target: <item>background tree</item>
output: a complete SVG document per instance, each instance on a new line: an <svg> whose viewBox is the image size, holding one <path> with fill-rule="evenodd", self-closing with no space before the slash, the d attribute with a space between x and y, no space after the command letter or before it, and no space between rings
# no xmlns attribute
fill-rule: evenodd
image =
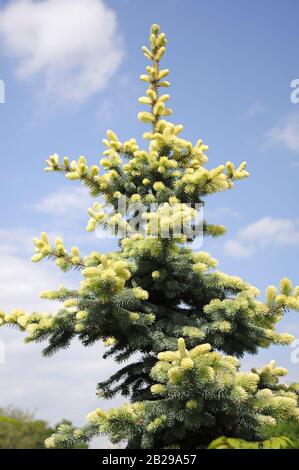
<svg viewBox="0 0 299 470"><path fill-rule="evenodd" d="M86 229L91 232L99 227L120 232L119 251L103 254L96 251L83 258L76 246L67 252L61 237L52 245L45 233L35 239L36 253L31 260L38 262L45 258L51 259L64 271L74 268L83 272L79 290L60 289L41 293L43 298L61 301L64 306L54 315L36 313L27 314L19 310L1 314L1 323L14 325L27 332L27 341L47 340L46 356L67 345L77 335L85 347L102 339L108 350L104 357L113 356L118 363L126 362L135 353L139 353L139 359L122 366L117 373L98 385L98 396L111 399L118 391L130 398L130 404L105 412L99 409L89 415L87 428L74 430L66 424L46 442L48 446L69 446L77 442L85 442L98 433L107 434L114 443L125 439L132 448L207 447L214 438L222 435L254 441L263 439L265 425L275 426L278 422L292 418L298 421L297 386L279 384L279 377L286 374L286 370L272 363L259 370L254 369L249 373L240 372L238 358L273 344L289 344L293 338L289 335L276 332L276 325L287 309L299 310L299 286L294 289L288 279L282 279L279 294L273 285L266 290L266 304L258 300L259 290L237 277L216 270L217 261L204 252L193 252L188 245L197 235L196 231L178 232L182 225L192 228L196 204L201 203L211 194L233 188L234 181L248 177L245 161L237 168L231 161L210 170L206 168L208 147L199 139L195 145L179 136L184 128L165 120L172 112L166 104L170 96L160 92L170 84L165 79L170 71L160 68L160 61L165 52L166 38L157 25L153 25L150 34L150 48L143 47L143 51L150 64L141 78L148 86L146 94L138 100L150 109L138 114L139 120L151 127L142 137L150 142L147 150L141 149L134 138L121 143L116 134L109 129L104 143L107 148L100 163L103 173L96 164L89 168L83 156L72 162L55 154L48 159L46 171L63 173L70 180L79 180L88 187L93 198L104 198L104 205L97 200L89 211L90 219ZM203 235L216 237L224 233L225 228L204 221ZM145 210L136 227L131 226L141 205ZM124 196L130 205L129 211L121 211L119 204ZM163 237L166 228L170 236Z"/></svg>
<svg viewBox="0 0 299 470"><path fill-rule="evenodd" d="M37 420L33 414L15 407L9 407L7 408L0 408L0 449L41 449L45 448L45 440L58 430L61 425L66 424L72 427L72 422L64 420L53 428L44 420ZM80 448L86 448L86 445L81 445Z"/></svg>

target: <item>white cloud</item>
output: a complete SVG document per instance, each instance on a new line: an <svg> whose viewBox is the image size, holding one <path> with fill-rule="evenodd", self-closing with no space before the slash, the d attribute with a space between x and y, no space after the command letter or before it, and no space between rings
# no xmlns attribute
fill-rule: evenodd
<svg viewBox="0 0 299 470"><path fill-rule="evenodd" d="M296 112L287 116L283 119L275 126L267 132L266 137L266 141L264 147L268 148L277 145L277 144L281 146L286 149L299 154L299 113Z"/></svg>
<svg viewBox="0 0 299 470"><path fill-rule="evenodd" d="M244 118L242 119L248 119L253 117L264 112L266 109L267 108L263 105L257 102L253 104L252 104L244 114L242 117Z"/></svg>
<svg viewBox="0 0 299 470"><path fill-rule="evenodd" d="M50 308L54 311L53 303L47 302L39 298L39 293L43 290L56 288L66 280L62 273L52 264L42 263L38 264L34 264L29 260L33 253L32 234L25 229L15 230L6 230L2 229L0 232L0 283L1 287L0 296L0 309L7 311L13 308L22 308L29 312L40 309L43 311Z"/></svg>
<svg viewBox="0 0 299 470"><path fill-rule="evenodd" d="M269 217L265 217L255 222L254 222L238 232L234 239L227 240L224 246L226 254L235 257L247 257L254 253L258 248L272 245L289 246L299 246L299 224L297 220L287 219Z"/></svg>
<svg viewBox="0 0 299 470"><path fill-rule="evenodd" d="M19 228L15 230L13 229L8 230L6 229L0 229L0 255L12 255L19 254L30 253L30 249L32 252L32 236L31 238L27 229L23 228Z"/></svg>
<svg viewBox="0 0 299 470"><path fill-rule="evenodd" d="M1 406L7 406L12 404L27 410L36 411L39 418L48 420L53 424L64 418L70 419L77 425L85 424L87 413L98 407L106 409L112 406L117 406L124 400L118 397L111 402L105 402L96 396L96 385L99 381L104 380L118 368L111 359L104 360L100 358L104 350L103 346L99 344L91 347L85 348L75 340L67 350L63 350L52 356L46 358L42 356L41 351L46 344L23 344L24 335L14 330L2 327L0 331L0 338L5 344L5 363L0 365Z"/></svg>
<svg viewBox="0 0 299 470"><path fill-rule="evenodd" d="M48 266L41 264L37 266L32 264L29 256L27 259L12 255L0 254L0 261L1 265L0 276L1 291L0 300L0 308L6 310L13 308L23 308L30 312L40 308L44 310L53 306L44 301L39 299L39 293L44 290L58 287L62 282L62 276L60 276L55 266Z"/></svg>
<svg viewBox="0 0 299 470"><path fill-rule="evenodd" d="M50 194L44 197L39 201L33 205L33 209L41 213L52 215L59 218L67 216L68 219L72 219L86 213L91 204L91 199L86 188L78 187L80 188L62 187L61 188Z"/></svg>
<svg viewBox="0 0 299 470"><path fill-rule="evenodd" d="M121 37L118 28L115 12L101 0L46 0L42 1L24 0L9 1L0 11L0 38L5 52L17 60L16 73L20 79L29 79L38 75L43 83L42 87L53 96L70 101L81 102L104 88L117 69L123 57L123 49Z"/></svg>
<svg viewBox="0 0 299 470"><path fill-rule="evenodd" d="M270 243L276 242L282 245L295 245L299 244L299 229L297 220L268 217L265 217L249 225L239 232L239 237L243 240L250 242L258 243L262 245L267 245Z"/></svg>
<svg viewBox="0 0 299 470"><path fill-rule="evenodd" d="M235 257L241 258L245 257L249 257L252 252L252 248L247 245L242 241L231 239L227 241L226 242L224 247L225 249L225 254Z"/></svg>

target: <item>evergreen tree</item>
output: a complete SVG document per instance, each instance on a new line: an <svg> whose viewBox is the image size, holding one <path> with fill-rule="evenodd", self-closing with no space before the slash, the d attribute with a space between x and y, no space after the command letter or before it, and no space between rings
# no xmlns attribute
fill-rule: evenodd
<svg viewBox="0 0 299 470"><path fill-rule="evenodd" d="M48 159L46 171L63 173L68 180L78 180L89 189L96 201L89 213L88 231L117 228L120 234L119 251L103 254L96 251L83 258L75 246L68 251L59 237L52 246L45 232L33 241L37 250L31 261L37 262L49 257L61 270L80 269L83 277L78 290L61 289L41 293L42 298L62 301L62 307L55 315L27 314L19 310L1 314L0 323L14 325L28 333L26 341L48 341L43 353L47 356L68 345L76 335L85 346L102 340L108 349L104 357L113 356L118 363L128 362L107 380L98 384L98 397L110 398L119 392L130 399L130 403L106 412L98 409L88 415L88 423L85 428L74 430L66 424L46 442L48 446L61 447L87 441L97 434L105 434L114 442L126 441L129 448L206 448L211 441L220 436L256 441L264 439L263 428L288 419L299 419L296 384L289 386L279 383L279 378L288 372L273 362L261 369L253 369L250 373L240 372L238 358L274 344L291 344L292 336L276 332L276 325L288 309L299 310L299 286L294 289L288 279L281 280L280 293L273 285L267 288L265 304L258 299L260 292L242 279L216 271L217 261L204 252L193 252L189 244L197 234L177 233L178 220L188 224L195 213L195 204L204 202L207 195L233 188L234 181L247 177L245 161L237 168L230 162L210 170L206 168L208 147L199 139L195 145L179 136L184 128L165 120L172 112L166 105L169 95L160 92L170 84L165 79L170 71L160 68L160 61L165 52L166 38L157 25L152 25L150 35L150 48L143 47L143 51L150 64L141 78L148 86L146 93L139 101L150 108L138 115L139 120L151 127L142 137L150 142L147 150L140 149L134 137L122 143L110 129L104 142L107 149L100 163L104 172L95 165L88 167L84 156L72 162L55 154ZM224 233L224 227L203 222L203 235L215 237ZM120 212L119 200L124 196L134 205L129 214ZM148 209L133 231L132 223L140 204ZM139 353L139 360L128 361L134 353ZM161 235L165 227L169 228L169 238ZM99 198L112 206L110 213ZM157 210L152 210L151 203L160 204Z"/></svg>

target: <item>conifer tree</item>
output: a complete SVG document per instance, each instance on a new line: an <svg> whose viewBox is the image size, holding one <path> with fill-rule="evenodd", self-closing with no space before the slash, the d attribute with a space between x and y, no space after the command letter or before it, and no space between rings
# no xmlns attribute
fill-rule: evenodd
<svg viewBox="0 0 299 470"><path fill-rule="evenodd" d="M181 137L183 127L167 121L172 112L167 106L169 95L162 92L170 85L166 78L170 71L159 66L168 41L155 23L150 30L150 47L142 47L149 64L141 78L147 85L146 95L138 101L149 108L137 116L148 128L143 137L149 144L146 150L140 149L134 137L122 143L110 129L104 142L107 148L99 165L88 166L83 156L72 162L55 154L48 159L46 171L63 173L67 179L80 181L96 200L89 212L88 231L117 229L120 234L119 251L104 254L97 251L83 257L76 246L67 251L60 237L52 244L45 233L34 240L36 251L32 262L50 259L63 271L79 269L83 276L77 291L63 287L56 291L42 292L40 297L62 302L62 307L53 315L38 313L27 314L20 310L0 314L0 324L16 326L27 333L26 341L46 341L45 356L67 346L75 336L86 346L102 340L108 349L104 357L113 356L120 365L119 371L98 385L99 401L119 393L128 398L129 403L106 412L99 408L89 414L86 427L74 430L68 425L61 426L58 433L47 440L47 447L68 447L80 442L86 442L99 433L106 435L115 443L124 440L129 448L203 448L220 436L256 441L266 438L263 429L286 419L298 420L297 384L287 385L279 383L279 378L287 373L286 369L276 366L274 361L260 369L252 369L250 373L241 372L239 360L245 353L255 354L259 348L266 348L273 344L290 344L293 336L276 332L276 325L287 310L299 310L299 286L294 289L288 279L282 279L279 292L274 286L267 287L265 304L259 300L260 291L238 277L228 275L216 269L217 261L204 251L194 252L188 244L196 236L176 233L178 220L188 223L194 214L196 204L204 202L207 196L217 192L231 189L236 181L248 176L245 162L236 167L230 162L212 169L206 169L208 147L199 139L195 145ZM224 234L224 227L203 222L203 235L215 237ZM132 222L140 203L147 209L137 228L132 229ZM119 211L119 199L125 196L134 207L130 214ZM169 237L163 237L160 232L167 225L169 229ZM151 210L151 203L159 204L158 210ZM138 352L138 360L129 359ZM109 204L112 210L107 211L105 204Z"/></svg>

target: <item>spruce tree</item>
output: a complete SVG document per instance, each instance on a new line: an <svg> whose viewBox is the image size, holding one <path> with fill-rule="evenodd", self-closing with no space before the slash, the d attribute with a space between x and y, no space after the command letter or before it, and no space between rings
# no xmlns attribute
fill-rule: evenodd
<svg viewBox="0 0 299 470"><path fill-rule="evenodd" d="M1 314L0 323L16 326L28 334L26 341L48 341L43 354L48 355L68 346L75 336L86 346L102 340L108 349L104 357L113 356L120 367L117 373L98 385L98 399L110 398L119 392L129 399L129 403L106 412L99 408L89 414L86 427L74 430L66 424L61 426L58 433L47 440L47 447L65 447L90 440L96 434L104 434L113 442L126 441L128 448L204 448L221 435L258 442L266 437L264 429L286 419L298 420L297 385L279 384L279 378L288 372L273 361L261 369L252 369L250 373L241 372L239 360L245 353L255 354L259 348L266 348L273 344L290 344L293 336L276 332L276 325L288 309L299 310L299 286L294 289L288 279L282 279L279 292L274 286L267 287L265 304L259 300L260 291L238 277L228 275L216 269L217 261L203 251L195 252L189 244L196 234L177 234L178 219L188 223L194 215L195 205L204 202L207 196L217 192L231 189L236 181L248 176L245 161L237 168L230 162L212 169L206 169L208 147L200 140L194 145L180 136L184 126L173 124L167 120L172 111L166 105L170 95L161 93L170 83L165 80L170 71L159 68L167 42L158 25L152 25L150 33L150 48L142 47L149 64L141 78L147 85L146 95L138 100L149 108L137 117L149 127L143 136L149 143L147 150L142 150L134 138L121 143L116 134L109 129L104 143L107 148L99 165L88 166L83 155L77 161L61 160L56 153L48 158L46 171L63 173L68 180L77 180L87 187L96 201L89 213L88 231L117 228L120 234L119 251L103 254L96 251L83 258L76 246L67 251L60 237L52 245L45 233L33 240L37 251L31 261L38 262L46 258L53 260L62 271L77 269L83 274L78 290L69 290L65 286L56 291L42 292L40 297L62 302L62 306L54 316L37 313L27 314L19 310ZM224 227L203 222L203 235L215 237L224 234ZM128 215L119 211L119 199L125 196L134 207ZM133 231L131 223L140 204L148 210ZM161 231L167 225L169 229L169 237L162 236ZM159 205L157 210L151 210L153 202ZM112 210L108 212L104 204L109 204ZM137 354L138 360L129 359Z"/></svg>

